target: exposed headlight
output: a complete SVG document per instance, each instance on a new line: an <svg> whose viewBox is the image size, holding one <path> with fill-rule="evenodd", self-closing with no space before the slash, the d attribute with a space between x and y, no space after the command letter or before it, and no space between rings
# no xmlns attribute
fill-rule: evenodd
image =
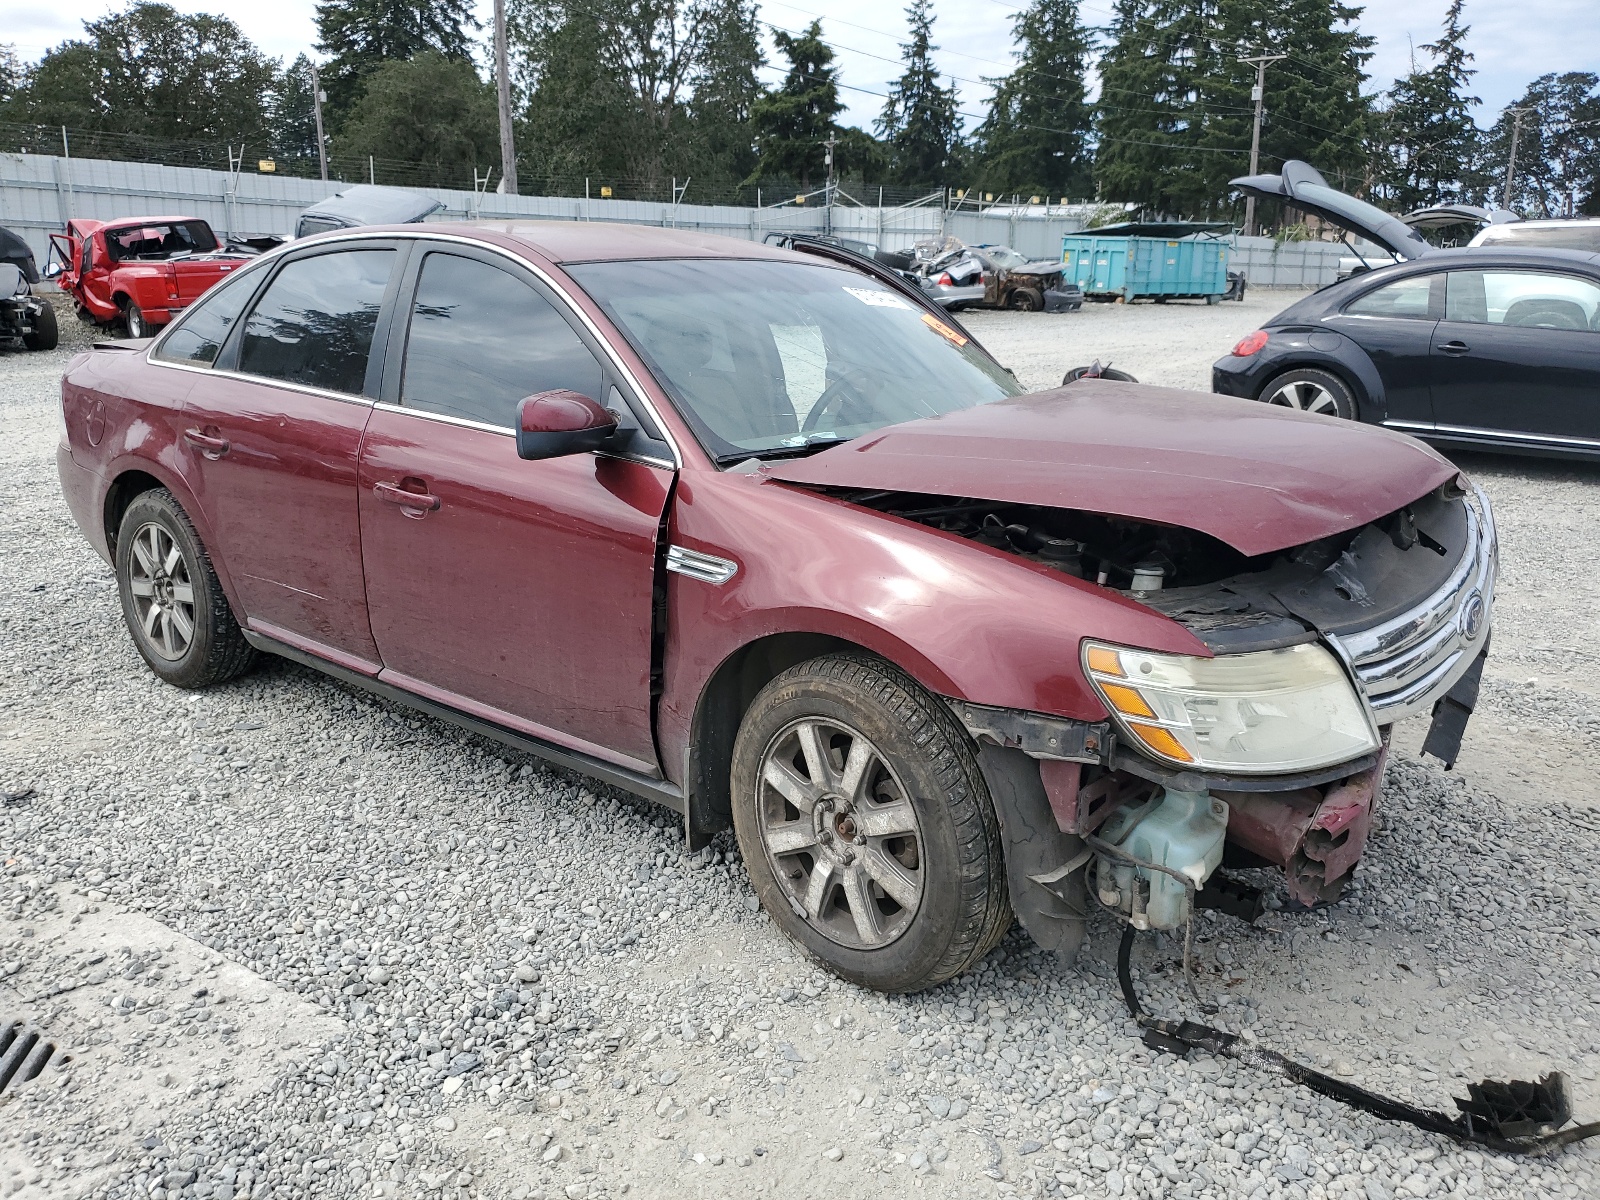
<svg viewBox="0 0 1600 1200"><path fill-rule="evenodd" d="M1160 760L1182 766L1244 774L1265 774L1312 770L1352 759L1377 749L1381 741L1369 713L1334 655L1318 644L1305 644L1284 649L1205 658L1163 654L1086 641L1083 652L1088 676L1129 737Z"/></svg>

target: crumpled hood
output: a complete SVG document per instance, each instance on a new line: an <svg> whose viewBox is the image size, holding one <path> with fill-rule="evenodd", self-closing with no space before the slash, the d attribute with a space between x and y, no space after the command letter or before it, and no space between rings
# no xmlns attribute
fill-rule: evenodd
<svg viewBox="0 0 1600 1200"><path fill-rule="evenodd" d="M800 485L916 492L1079 510L1185 527L1207 534L1250 556L1270 553L1357 528L1415 501L1459 473L1444 457L1413 439L1379 428L1211 394L1085 378L1065 387L900 424L800 459L769 464L761 472L769 478Z"/></svg>

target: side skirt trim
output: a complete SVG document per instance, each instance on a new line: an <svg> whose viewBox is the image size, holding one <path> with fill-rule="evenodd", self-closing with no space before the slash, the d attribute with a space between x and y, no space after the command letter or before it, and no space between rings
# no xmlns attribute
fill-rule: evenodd
<svg viewBox="0 0 1600 1200"><path fill-rule="evenodd" d="M557 766L591 777L682 814L687 810L683 794L677 786L495 724L344 667L255 631L243 630L245 638L259 651L282 657L359 688L482 736L541 758Z"/></svg>

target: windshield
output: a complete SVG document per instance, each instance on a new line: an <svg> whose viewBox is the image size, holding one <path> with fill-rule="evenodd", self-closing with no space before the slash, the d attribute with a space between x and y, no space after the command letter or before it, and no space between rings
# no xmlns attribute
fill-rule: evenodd
<svg viewBox="0 0 1600 1200"><path fill-rule="evenodd" d="M207 253L217 249L217 242L208 225L203 220L122 227L106 230L105 239L111 261L161 260L185 253Z"/></svg>
<svg viewBox="0 0 1600 1200"><path fill-rule="evenodd" d="M869 433L885 426L962 409L1021 393L1020 385L959 330L868 276L830 266L778 261L709 259L599 263L573 266L567 270L603 308L647 362L718 462L794 453Z"/></svg>

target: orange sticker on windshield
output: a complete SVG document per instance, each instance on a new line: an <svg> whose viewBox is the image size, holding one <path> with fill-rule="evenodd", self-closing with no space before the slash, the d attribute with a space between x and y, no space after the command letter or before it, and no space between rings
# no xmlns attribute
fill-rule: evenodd
<svg viewBox="0 0 1600 1200"><path fill-rule="evenodd" d="M964 346L970 339L952 327L930 314L924 313L921 318L928 327L958 347Z"/></svg>

